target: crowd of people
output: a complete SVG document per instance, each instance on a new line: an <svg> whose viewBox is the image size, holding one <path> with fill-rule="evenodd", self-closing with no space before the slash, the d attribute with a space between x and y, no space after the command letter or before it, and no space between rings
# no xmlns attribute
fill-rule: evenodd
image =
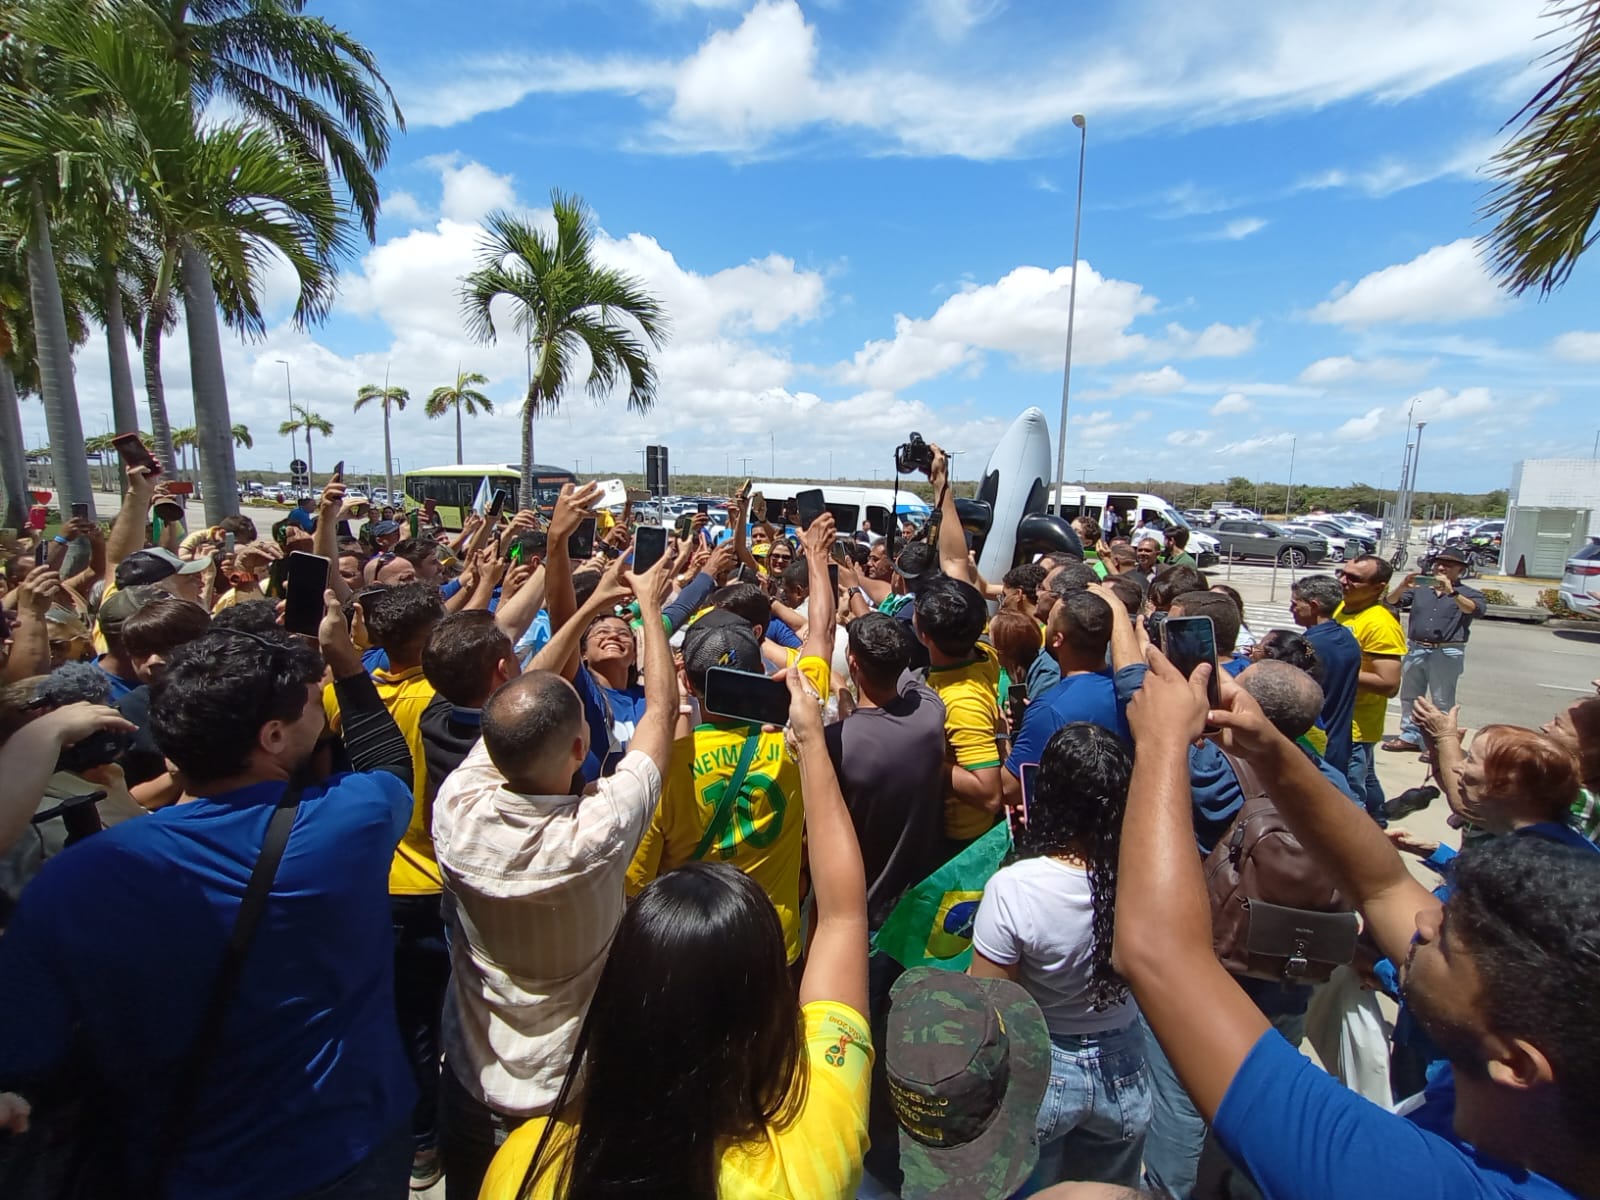
<svg viewBox="0 0 1600 1200"><path fill-rule="evenodd" d="M934 446L935 517L922 529L839 531L827 512L798 529L741 490L720 533L698 516L650 562L630 515L600 512L598 484L566 488L551 512L475 513L447 532L432 505L374 513L335 480L264 534L242 516L194 531L144 468L128 468L123 505L108 530L81 518L5 546L5 659L0 695L0 1195L391 1198L440 1185L449 1200L622 1197L1381 1197L1600 1197L1600 1029L1589 1010L1600 970L1600 695L1578 699L1539 729L1494 725L1465 736L1454 697L1480 596L1447 556L1423 579L1367 555L1293 583L1293 630L1250 631L1240 594L1199 571L1181 530L1125 530L1104 514L1079 517L1066 547L983 579ZM1448 804L1458 847L1390 826L1427 799L1383 794L1378 750L1423 754ZM879 937L934 882L953 878L925 954L892 953ZM1206 621L1217 653L1185 676L1162 651L1168 620ZM315 601L316 634L285 629L286 610ZM328 564L310 584L289 569L297 550ZM588 558L572 552L588 521L601 531ZM1420 884L1402 855L1423 859L1438 884Z"/></svg>

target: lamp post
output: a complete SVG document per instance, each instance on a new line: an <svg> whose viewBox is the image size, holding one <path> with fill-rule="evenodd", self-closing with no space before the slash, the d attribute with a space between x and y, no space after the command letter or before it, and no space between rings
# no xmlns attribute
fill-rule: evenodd
<svg viewBox="0 0 1600 1200"><path fill-rule="evenodd" d="M1297 438L1291 438L1291 456L1289 466L1289 471L1285 502L1285 519L1292 518L1293 513L1292 498L1293 476Z"/></svg>
<svg viewBox="0 0 1600 1200"><path fill-rule="evenodd" d="M285 367L286 384L289 412L289 419L292 423L295 415L292 397L292 381L289 361L280 359L274 360ZM291 461L298 459L297 444L295 433L291 428L290 434L291 444ZM310 434L308 429L308 446Z"/></svg>
<svg viewBox="0 0 1600 1200"><path fill-rule="evenodd" d="M1080 131L1080 152L1072 260L1072 275L1069 287L1069 306L1061 406L1058 433L1058 451L1055 477L1056 487L1050 509L1055 512L1060 512L1059 491L1064 482L1064 465L1074 326L1076 285L1078 281L1079 251L1081 231L1081 219L1086 151L1086 120L1082 113L1072 115L1071 121Z"/></svg>

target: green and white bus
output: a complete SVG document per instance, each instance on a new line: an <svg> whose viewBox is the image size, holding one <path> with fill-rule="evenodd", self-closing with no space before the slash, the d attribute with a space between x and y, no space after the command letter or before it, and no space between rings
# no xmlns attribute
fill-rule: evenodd
<svg viewBox="0 0 1600 1200"><path fill-rule="evenodd" d="M508 512L531 506L547 515L551 512L563 486L577 481L571 470L536 463L533 468L535 495L532 505L520 497L521 471L517 464L453 464L410 471L403 475L406 511L420 508L425 500L434 499L443 527L453 530L460 529L483 480L488 478L490 490L503 489L509 493Z"/></svg>

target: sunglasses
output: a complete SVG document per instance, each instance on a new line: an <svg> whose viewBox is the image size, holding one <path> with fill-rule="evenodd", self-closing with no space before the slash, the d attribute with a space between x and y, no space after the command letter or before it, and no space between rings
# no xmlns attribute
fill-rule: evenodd
<svg viewBox="0 0 1600 1200"><path fill-rule="evenodd" d="M1361 585L1377 581L1360 576L1355 575L1347 571L1341 570L1334 573L1339 580Z"/></svg>

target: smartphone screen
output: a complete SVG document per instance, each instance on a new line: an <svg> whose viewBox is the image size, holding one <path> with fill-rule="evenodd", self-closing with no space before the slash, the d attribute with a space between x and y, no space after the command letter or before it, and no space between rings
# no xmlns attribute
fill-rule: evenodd
<svg viewBox="0 0 1600 1200"><path fill-rule="evenodd" d="M488 517L492 519L498 517L502 514L509 499L508 492L502 489L496 489L493 493L487 512Z"/></svg>
<svg viewBox="0 0 1600 1200"><path fill-rule="evenodd" d="M288 556L284 618L284 628L289 632L316 636L324 611L323 594L327 587L329 559L318 555L296 551Z"/></svg>
<svg viewBox="0 0 1600 1200"><path fill-rule="evenodd" d="M49 542L45 540L41 540L35 547L34 552L34 557L35 565L43 565L47 562L48 556Z"/></svg>
<svg viewBox="0 0 1600 1200"><path fill-rule="evenodd" d="M699 501L696 505L696 511L698 515L709 515L709 503L705 501Z"/></svg>
<svg viewBox="0 0 1600 1200"><path fill-rule="evenodd" d="M839 587L839 565L835 562L829 562L828 567L828 571L831 587L836 595Z"/></svg>
<svg viewBox="0 0 1600 1200"><path fill-rule="evenodd" d="M577 530L568 538L568 553L570 558L579 559L586 559L592 556L594 552L596 522L593 517L582 522Z"/></svg>
<svg viewBox="0 0 1600 1200"><path fill-rule="evenodd" d="M1019 777L1021 792L1020 805L1006 810L1014 849L1027 846L1028 832L1032 799L1036 787L1039 768L1037 763L1021 763Z"/></svg>
<svg viewBox="0 0 1600 1200"><path fill-rule="evenodd" d="M112 439L112 444L126 466L137 466L147 468L151 474L160 474L162 468L137 434L121 434Z"/></svg>
<svg viewBox="0 0 1600 1200"><path fill-rule="evenodd" d="M1414 586L1419 588L1435 589L1438 585L1438 580L1436 576L1430 575L1419 575L1414 581Z"/></svg>
<svg viewBox="0 0 1600 1200"><path fill-rule="evenodd" d="M334 466L330 482L342 482L345 468L345 461L341 460Z"/></svg>
<svg viewBox="0 0 1600 1200"><path fill-rule="evenodd" d="M786 684L765 676L723 667L712 667L707 670L704 703L706 711L719 716L765 725L785 726L789 717L789 692Z"/></svg>
<svg viewBox="0 0 1600 1200"><path fill-rule="evenodd" d="M231 532L227 532L224 536L224 547L227 554L231 556L236 552L236 535Z"/></svg>
<svg viewBox="0 0 1600 1200"><path fill-rule="evenodd" d="M87 520L89 516L89 507L87 502L78 502L71 505L71 518L79 520Z"/></svg>
<svg viewBox="0 0 1600 1200"><path fill-rule="evenodd" d="M807 529L814 520L827 510L822 489L808 489L797 494L794 500L798 513L798 522L802 530Z"/></svg>
<svg viewBox="0 0 1600 1200"><path fill-rule="evenodd" d="M1188 678L1201 663L1210 663L1213 667L1208 684L1208 702L1212 708L1220 708L1221 704L1216 658L1216 641L1213 623L1209 617L1168 617L1161 627L1162 649L1173 665Z"/></svg>
<svg viewBox="0 0 1600 1200"><path fill-rule="evenodd" d="M650 569L665 555L668 531L662 526L641 526L635 533L634 541L632 571L636 574L642 574Z"/></svg>

